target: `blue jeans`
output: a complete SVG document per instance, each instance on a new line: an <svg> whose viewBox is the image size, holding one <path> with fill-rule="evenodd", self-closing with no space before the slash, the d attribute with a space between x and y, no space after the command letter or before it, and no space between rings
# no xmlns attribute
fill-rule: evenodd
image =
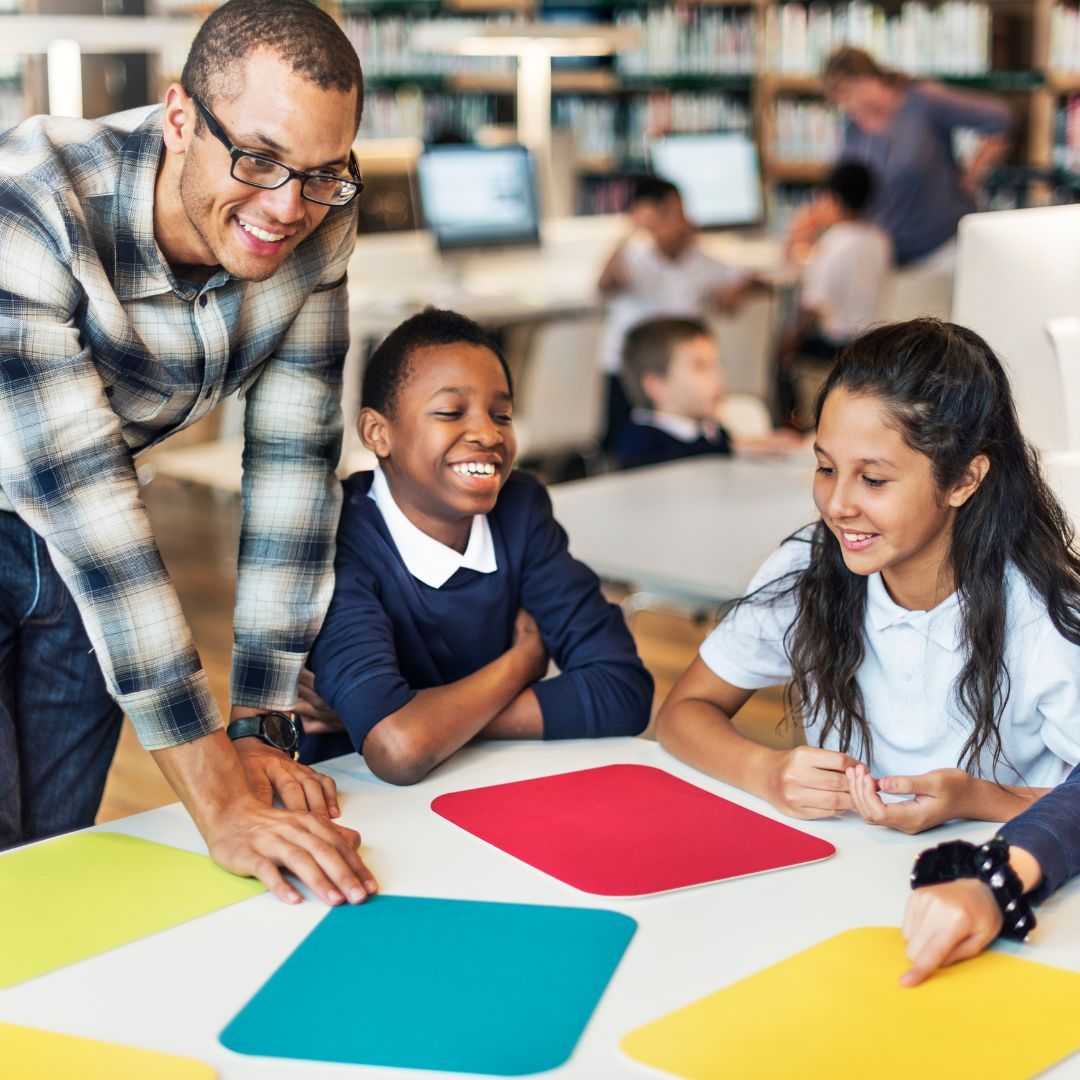
<svg viewBox="0 0 1080 1080"><path fill-rule="evenodd" d="M122 712L109 695L74 600L54 568L43 541L13 513L0 511L0 850L93 824L119 734Z"/></svg>

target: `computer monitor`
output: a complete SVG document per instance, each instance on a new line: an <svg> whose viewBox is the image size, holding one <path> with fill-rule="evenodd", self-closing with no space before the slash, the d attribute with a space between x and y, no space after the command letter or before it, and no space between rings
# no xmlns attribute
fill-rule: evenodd
<svg viewBox="0 0 1080 1080"><path fill-rule="evenodd" d="M1080 307L1080 204L975 214L962 218L959 228L952 320L971 328L987 340L1008 369L1022 429L1027 437L1043 451L1059 451L1067 448L1066 405L1058 362L1048 330L1049 320L1076 315Z"/></svg>
<svg viewBox="0 0 1080 1080"><path fill-rule="evenodd" d="M742 226L756 224L762 220L764 211L760 171L756 147L749 137L740 133L672 135L650 142L650 157L654 173L679 187L687 215L701 227Z"/></svg>
<svg viewBox="0 0 1080 1080"><path fill-rule="evenodd" d="M447 145L428 147L420 157L417 171L420 202L425 226L433 233L442 250L470 247L538 244L539 240L539 213L533 164L527 149L519 145L484 147L473 145Z"/></svg>

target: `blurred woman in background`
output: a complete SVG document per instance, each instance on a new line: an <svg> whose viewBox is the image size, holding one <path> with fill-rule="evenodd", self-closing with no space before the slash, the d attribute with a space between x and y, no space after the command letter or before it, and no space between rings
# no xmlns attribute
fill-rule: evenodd
<svg viewBox="0 0 1080 1080"><path fill-rule="evenodd" d="M975 209L974 192L1009 150L1012 119L1008 106L994 97L952 89L930 81L915 80L880 66L867 52L846 46L831 55L823 73L828 100L846 116L839 160L862 162L880 181L867 217L891 236L897 267L950 256L959 219ZM792 223L788 250L796 256L805 251L832 222L830 206L816 198ZM972 128L981 138L967 165L958 163L952 142L955 131Z"/></svg>

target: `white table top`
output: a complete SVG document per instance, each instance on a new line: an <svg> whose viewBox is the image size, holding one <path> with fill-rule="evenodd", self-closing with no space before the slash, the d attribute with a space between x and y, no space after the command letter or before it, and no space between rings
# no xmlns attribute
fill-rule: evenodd
<svg viewBox="0 0 1080 1080"><path fill-rule="evenodd" d="M698 458L556 485L550 489L556 517L569 535L571 553L605 578L624 582L664 597L710 604L726 602L742 594L757 568L785 537L817 517L812 500L813 457L804 453L786 460Z"/></svg>
<svg viewBox="0 0 1080 1080"><path fill-rule="evenodd" d="M553 219L542 224L541 244L535 247L479 249L441 254L428 231L359 236L349 270L351 315L355 331L380 336L417 309L430 305L453 308L482 322L495 323L599 309L601 299L595 284L616 243L629 231L629 219L624 215L600 215ZM783 259L779 243L763 235L729 231L701 233L699 242L703 250L723 261L761 271L778 269Z"/></svg>
<svg viewBox="0 0 1080 1080"><path fill-rule="evenodd" d="M900 925L911 862L921 848L950 838L988 838L994 826L967 822L946 827L929 836L909 837L848 818L795 825L836 845L837 855L824 862L638 900L614 900L582 894L469 836L429 810L431 800L444 792L613 763L653 764L768 816L784 820L766 804L681 765L651 741L629 738L557 743L493 743L470 746L413 788L395 788L372 777L359 757L339 758L327 768L339 783L345 822L363 830L364 855L388 894L595 907L621 911L638 920L638 930L569 1063L552 1075L580 1080L611 1080L658 1075L621 1057L617 1043L629 1030L844 930L867 925ZM0 993L0 1020L195 1057L214 1066L223 1080L254 1080L375 1077L426 1080L443 1074L247 1057L227 1051L216 1036L326 912L315 900L292 908L264 895ZM1040 909L1038 934L1032 944L999 946L1029 958L1080 972L1080 886L1073 884ZM199 851L206 850L179 804L101 827ZM1080 1077L1079 1054L1043 1076ZM311 993L334 993L333 972L327 972L325 988L312 987ZM778 1022L798 1002L777 1003Z"/></svg>

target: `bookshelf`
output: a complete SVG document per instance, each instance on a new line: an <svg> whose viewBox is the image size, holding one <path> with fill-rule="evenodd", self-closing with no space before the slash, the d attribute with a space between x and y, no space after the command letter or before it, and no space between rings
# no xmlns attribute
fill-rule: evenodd
<svg viewBox="0 0 1080 1080"><path fill-rule="evenodd" d="M757 139L768 196L778 205L790 207L800 201L800 190L821 180L840 143L840 119L824 100L820 69L831 50L846 42L868 49L884 63L914 74L1008 96L1017 116L1018 143L1013 155L1015 163L1043 167L1080 167L1080 11L1052 0L907 0L901 3L809 3L804 0L695 0L677 4L659 0L542 0L515 10L542 19L579 17L634 29L640 44L590 68L556 71L553 78L553 121L573 129L578 147L579 210L605 212L618 205L627 188L626 173L642 169L647 136L670 132L750 130ZM463 133L470 136L483 123L512 123L511 78L471 73L448 92L489 95L484 110L477 106ZM431 17L447 18L451 7L418 0ZM496 0L487 0L490 19L512 18ZM347 24L362 7L354 0L341 8ZM469 0L473 14L485 0Z"/></svg>
<svg viewBox="0 0 1080 1080"><path fill-rule="evenodd" d="M967 87L998 92L1010 99L1019 123L1013 163L1080 176L1080 11L1075 0L893 0L886 3L789 0L488 0L340 0L322 3L341 21L362 58L369 92L360 138L428 137L453 131L469 139L485 126L515 124L515 58L443 55L414 49L410 39L418 27L467 19L510 25L521 18L562 24L607 22L637 32L638 44L609 58L555 61L552 73L552 120L576 133L580 210L605 212L618 208L628 188L626 175L644 167L644 145L649 135L692 131L749 130L758 141L767 193L774 204L787 207L823 175L839 141L839 122L825 101L819 71L830 50L845 42L865 47L886 64ZM20 20L3 20L5 12L41 10L42 0L0 0L0 21L9 32L0 36L0 126L45 107L27 88L26 69L42 62L24 59ZM202 16L216 4L189 0L146 0L147 28L156 19L183 21ZM185 48L160 44L157 88L178 72Z"/></svg>

